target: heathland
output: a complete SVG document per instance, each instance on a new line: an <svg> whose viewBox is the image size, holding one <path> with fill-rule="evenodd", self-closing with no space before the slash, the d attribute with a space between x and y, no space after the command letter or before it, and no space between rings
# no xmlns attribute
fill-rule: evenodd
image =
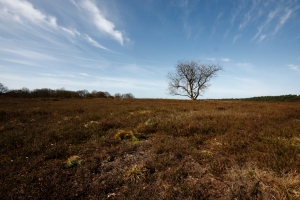
<svg viewBox="0 0 300 200"><path fill-rule="evenodd" d="M38 98L34 99L12 98L0 98L0 199L300 199L300 102L269 102L233 100L203 100L199 101L146 99L85 99Z"/></svg>

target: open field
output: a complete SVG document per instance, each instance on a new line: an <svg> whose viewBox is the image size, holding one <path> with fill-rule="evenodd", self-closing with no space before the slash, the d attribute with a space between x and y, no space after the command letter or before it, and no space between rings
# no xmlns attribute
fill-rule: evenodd
<svg viewBox="0 0 300 200"><path fill-rule="evenodd" d="M143 100L139 99L22 99L0 98L0 195L2 199L300 199L300 103L274 102L226 101Z"/></svg>

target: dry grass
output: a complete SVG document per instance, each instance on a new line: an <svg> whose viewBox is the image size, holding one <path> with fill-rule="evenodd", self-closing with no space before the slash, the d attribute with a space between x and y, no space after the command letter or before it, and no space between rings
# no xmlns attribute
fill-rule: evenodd
<svg viewBox="0 0 300 200"><path fill-rule="evenodd" d="M108 99L37 99L18 99L0 98L0 195L2 199L203 199L300 199L300 103L226 101L192 101L170 100Z"/></svg>

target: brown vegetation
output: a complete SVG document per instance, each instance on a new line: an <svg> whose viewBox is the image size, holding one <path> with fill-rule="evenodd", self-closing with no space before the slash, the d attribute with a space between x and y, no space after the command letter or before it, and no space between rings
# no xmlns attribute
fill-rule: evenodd
<svg viewBox="0 0 300 200"><path fill-rule="evenodd" d="M300 103L282 102L210 101L156 100L126 99L28 99L0 98L0 195L2 199L300 199Z"/></svg>

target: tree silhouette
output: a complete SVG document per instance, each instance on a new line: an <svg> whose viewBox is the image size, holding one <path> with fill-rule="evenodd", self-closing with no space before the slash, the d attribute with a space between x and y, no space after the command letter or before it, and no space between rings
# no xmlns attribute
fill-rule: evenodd
<svg viewBox="0 0 300 200"><path fill-rule="evenodd" d="M216 76L216 73L222 69L222 67L218 65L214 65L202 64L201 62L191 61L179 61L176 66L176 70L168 73L167 77L169 81L169 94L173 95L186 96L195 101L199 96L203 92L210 86L209 83L210 79Z"/></svg>

